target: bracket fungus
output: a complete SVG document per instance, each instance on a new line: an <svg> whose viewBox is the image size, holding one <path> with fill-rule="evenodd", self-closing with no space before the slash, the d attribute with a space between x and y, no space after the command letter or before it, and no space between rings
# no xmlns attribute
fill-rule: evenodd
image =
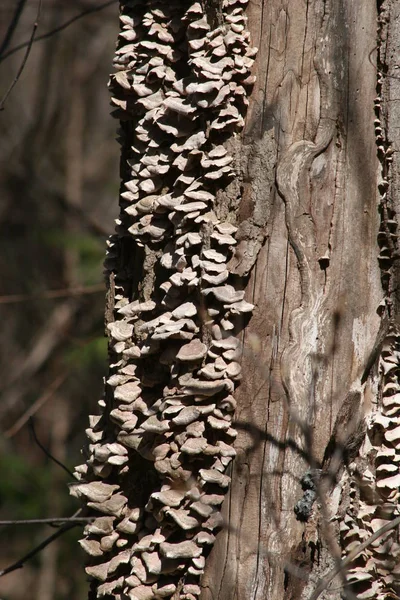
<svg viewBox="0 0 400 600"><path fill-rule="evenodd" d="M349 471L343 475L339 485L343 488L349 488L350 503L344 518L340 523L341 543L346 556L383 526L388 524L399 515L400 501L400 436L399 432L400 412L400 384L398 378L399 367L400 332L392 328L384 341L379 359L380 397L374 411L367 417L367 435L360 451L359 463L356 458L349 466ZM366 599L383 600L392 595L392 590L397 588L398 576L395 568L400 558L400 546L398 542L398 533L395 528L388 531L366 547L351 564L348 570L348 584L355 597L361 600ZM351 477L352 472L357 474L356 479Z"/></svg>
<svg viewBox="0 0 400 600"><path fill-rule="evenodd" d="M250 43L245 10L248 0L221 0L219 24L213 24L202 3L189 1L121 0L121 30L110 85L115 116L121 120L119 135L123 148L121 206L116 232L107 242L106 268L114 280L114 307L108 321L110 367L105 400L99 401L101 416L91 418L88 434L90 442L88 463L77 468L72 493L83 499L98 518L86 528L81 544L90 556L87 572L92 578L93 598L108 596L145 600L164 598L195 600L200 594L199 579L222 519L219 510L231 478L224 472L236 453L232 446L236 433L231 424L236 403L232 394L240 376L240 344L236 336L254 307L244 300L244 283L229 274L228 264L235 251L237 226L219 217L218 195L240 171L240 164L220 140L234 142L242 128L254 77L250 74L256 52Z"/></svg>

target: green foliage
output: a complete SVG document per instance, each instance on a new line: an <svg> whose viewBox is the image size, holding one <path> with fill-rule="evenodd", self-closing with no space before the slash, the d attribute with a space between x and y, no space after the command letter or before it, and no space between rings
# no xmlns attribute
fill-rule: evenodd
<svg viewBox="0 0 400 600"><path fill-rule="evenodd" d="M101 278L102 265L104 258L104 245L103 241L91 235L80 232L70 233L57 229L53 229L43 234L42 241L47 245L53 248L57 248L69 251L75 255L77 264L76 265L77 276L84 286L98 283Z"/></svg>
<svg viewBox="0 0 400 600"><path fill-rule="evenodd" d="M107 356L107 339L103 336L99 336L83 343L77 344L66 349L64 356L65 363L75 370L77 369L85 371L89 368L94 367L99 365L103 368L105 364Z"/></svg>
<svg viewBox="0 0 400 600"><path fill-rule="evenodd" d="M43 468L43 464L34 468L26 458L15 453L3 454L0 458L0 468L2 475L0 479L0 500L2 513L13 519L32 519L46 514L47 491L51 483L51 473L49 469Z"/></svg>

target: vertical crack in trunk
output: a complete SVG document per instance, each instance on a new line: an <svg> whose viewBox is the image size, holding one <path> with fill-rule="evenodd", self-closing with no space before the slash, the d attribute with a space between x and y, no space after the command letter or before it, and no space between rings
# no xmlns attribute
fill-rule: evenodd
<svg viewBox="0 0 400 600"><path fill-rule="evenodd" d="M399 513L400 409L400 381L399 276L397 235L399 207L398 165L397 156L393 159L393 154L399 147L398 134L394 131L391 113L394 109L391 100L394 89L391 70L393 65L391 49L400 31L390 27L390 21L396 10L392 2L378 0L377 71L377 96L374 103L375 115L375 131L380 172L378 179L378 197L381 222L377 240L379 248L378 258L384 297L378 308L378 312L381 317L381 328L364 377L364 382L369 378L374 395L373 402L366 420L367 432L358 456L350 463L340 482L344 512L340 525L341 542L345 556L353 552L375 532L395 519ZM398 527L386 532L357 555L348 568L346 589L357 598L383 600L387 598L400 599L400 588L398 574L398 564L400 556L400 546L398 542Z"/></svg>

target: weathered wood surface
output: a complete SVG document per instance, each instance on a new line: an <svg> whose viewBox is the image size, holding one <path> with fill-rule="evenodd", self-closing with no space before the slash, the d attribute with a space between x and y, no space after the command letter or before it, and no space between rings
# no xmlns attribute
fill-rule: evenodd
<svg viewBox="0 0 400 600"><path fill-rule="evenodd" d="M360 389L360 379L376 340L380 322L376 310L383 296L378 263L377 235L379 227L377 180L379 173L374 126L374 100L376 93L377 8L373 0L349 2L339 1L262 0L250 3L248 14L253 43L259 47L256 83L240 148L244 168L243 196L238 210L242 240L231 267L243 275L255 261L250 273L246 299L257 305L250 323L243 333L243 379L237 392L238 408L236 416L239 433L235 446L238 454L233 467L231 488L223 509L228 528L220 534L205 567L202 600L280 600L284 598L308 598L317 578L333 566L325 549L327 540L319 539L315 524L298 522L293 509L303 493L299 481L309 467L321 465L340 408L349 392ZM360 394L354 394L346 411L349 416L358 411ZM368 391L363 391L361 410L368 410ZM312 572L308 586L301 578ZM342 416L343 427L350 419Z"/></svg>
<svg viewBox="0 0 400 600"><path fill-rule="evenodd" d="M111 86L122 123L121 217L109 251L110 292L107 311L111 365L101 417L92 417L88 437L93 441L88 462L77 469L82 481L74 490L101 514L112 515L109 538L102 548L96 526L86 528L84 544L92 558L87 571L93 578L92 597L157 598L166 581L173 598L212 600L315 600L318 583L341 558L340 540L346 555L354 541L338 523L350 514L361 540L396 513L400 499L392 463L384 454L400 436L400 390L398 379L400 348L397 228L399 168L397 51L399 6L394 0L376 4L371 0L260 0L247 4L248 24L258 54L254 69L257 77L242 131L253 53L247 34L229 46L232 31L245 29L243 0L163 5L164 15L156 2L121 2L123 30ZM229 369L215 349L224 337L240 332L242 380L235 393L236 460L229 466L232 482L223 505L224 527L206 560L207 548L220 525L218 508L206 514L199 500L220 486L219 503L230 480L224 472L232 457L232 395L241 370L232 351ZM225 57L231 71L216 85L213 37L218 32L237 60ZM394 582L378 571L371 552L372 592L381 600ZM204 257L217 251L225 290L200 264ZM160 49L169 76L142 77ZM303 498L304 474L322 475L315 494L309 477L309 495L319 497L314 507ZM321 590L321 598L340 598L342 578L336 578L334 592ZM217 174L215 156L222 152L229 175ZM180 496L167 508L160 507L160 492ZM187 224L186 210L197 211L201 221ZM152 554L134 540L144 537L151 546ZM232 128L223 122L227 114L234 115ZM167 48L153 39L160 31ZM214 374L218 359L225 374ZM190 318L174 330L187 310ZM163 157L154 173L152 159ZM221 249L220 230L228 233ZM170 567L169 558L183 559ZM247 303L241 303L245 283ZM212 90L216 103L205 96ZM400 549L391 545L392 558Z"/></svg>

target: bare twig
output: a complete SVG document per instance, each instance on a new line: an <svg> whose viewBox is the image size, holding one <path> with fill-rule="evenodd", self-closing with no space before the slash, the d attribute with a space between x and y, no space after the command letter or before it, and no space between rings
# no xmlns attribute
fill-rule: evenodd
<svg viewBox="0 0 400 600"><path fill-rule="evenodd" d="M96 293L105 292L105 288L104 284L94 284L94 285L85 287L67 288L55 290L49 290L45 291L40 294L28 295L30 294L17 294L0 296L0 304L10 304L28 301L28 300L54 298L63 298Z"/></svg>
<svg viewBox="0 0 400 600"><path fill-rule="evenodd" d="M56 539L71 529L79 525L79 523L75 522L68 522L63 526L55 532L34 548L23 557L8 567L0 571L0 577L5 575L18 569L22 568L27 561L36 555ZM81 508L78 512L73 515L72 520L81 510Z"/></svg>
<svg viewBox="0 0 400 600"><path fill-rule="evenodd" d="M31 525L42 524L57 525L67 523L75 523L77 524L91 522L96 518L94 517L67 517L65 518L45 518L39 519L17 520L6 520L0 521L0 526L19 525Z"/></svg>
<svg viewBox="0 0 400 600"><path fill-rule="evenodd" d="M27 48L23 59L16 75L0 103L0 111L4 109L4 105L13 89L17 83L24 69L28 59L35 37L37 28L39 23L42 1L43 0L39 0L37 12L35 22L34 22L30 39L27 45Z"/></svg>
<svg viewBox="0 0 400 600"><path fill-rule="evenodd" d="M1 44L0 49L0 59L3 54L9 45L13 35L17 27L23 11L25 7L27 0L19 0L17 5L12 19L9 25L5 36Z"/></svg>
<svg viewBox="0 0 400 600"><path fill-rule="evenodd" d="M38 42L47 39L65 29L78 20L86 16L95 12L98 12L111 5L112 4L117 3L118 0L108 0L108 1L98 6L90 8L76 15L59 26L35 38L33 42ZM27 47L29 44L29 40L16 46L12 48L7 52L3 54L0 58L0 62L1 62L16 52L23 48Z"/></svg>
<svg viewBox="0 0 400 600"><path fill-rule="evenodd" d="M12 426L4 434L4 438L10 438L14 436L28 421L48 400L52 398L54 394L59 388L65 380L67 376L67 373L59 374L45 391Z"/></svg>
<svg viewBox="0 0 400 600"><path fill-rule="evenodd" d="M377 539L389 531L400 525L400 516L379 529L357 547L333 569L324 577L319 582L309 600L317 600L321 593L326 589L329 584L340 572L345 570L358 555Z"/></svg>
<svg viewBox="0 0 400 600"><path fill-rule="evenodd" d="M30 427L34 440L39 447L44 453L44 454L71 476L74 480L76 478L72 471L61 462L52 455L41 443L38 439L35 431L34 426L33 417L29 417L29 423Z"/></svg>

